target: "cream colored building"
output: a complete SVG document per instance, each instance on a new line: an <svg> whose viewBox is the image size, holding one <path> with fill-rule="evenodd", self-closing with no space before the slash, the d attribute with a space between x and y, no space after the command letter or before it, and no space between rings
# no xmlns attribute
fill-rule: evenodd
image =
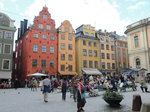
<svg viewBox="0 0 150 112"><path fill-rule="evenodd" d="M150 71L150 18L146 18L146 19L141 20L132 24L128 26L127 25L127 30L125 32L126 36L127 34L128 40L128 46L129 62L129 67L133 69L135 68L140 69L140 68L144 68Z"/></svg>

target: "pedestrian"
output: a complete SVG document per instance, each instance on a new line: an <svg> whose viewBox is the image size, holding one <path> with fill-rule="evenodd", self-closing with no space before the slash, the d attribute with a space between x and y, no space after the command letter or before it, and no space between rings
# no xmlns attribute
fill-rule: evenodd
<svg viewBox="0 0 150 112"><path fill-rule="evenodd" d="M84 96L83 98L83 95L86 96L84 95L85 93L83 82L83 80L81 77L80 79L77 85L78 85L77 96L77 108L78 108L77 112L84 112L83 106L84 108L86 101Z"/></svg>
<svg viewBox="0 0 150 112"><path fill-rule="evenodd" d="M67 86L66 78L65 77L62 83L62 100L65 101L66 99Z"/></svg>
<svg viewBox="0 0 150 112"><path fill-rule="evenodd" d="M145 92L149 92L148 89L148 88L145 81L143 79L140 84L142 85L140 86L143 93L144 91L145 88Z"/></svg>
<svg viewBox="0 0 150 112"><path fill-rule="evenodd" d="M51 83L50 79L46 76L44 80L43 79L43 84L42 87L43 85L42 89L43 87L42 91L43 89L44 101L45 103L48 102L48 95L51 91Z"/></svg>
<svg viewBox="0 0 150 112"><path fill-rule="evenodd" d="M76 78L73 78L72 81L73 92L73 96L74 102L76 102L77 96L77 83Z"/></svg>
<svg viewBox="0 0 150 112"><path fill-rule="evenodd" d="M15 87L16 91L19 86L19 81L16 77L14 84L14 89Z"/></svg>

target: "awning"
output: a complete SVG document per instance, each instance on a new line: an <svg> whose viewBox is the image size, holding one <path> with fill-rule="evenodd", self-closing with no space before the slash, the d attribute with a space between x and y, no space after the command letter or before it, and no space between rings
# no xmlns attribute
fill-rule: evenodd
<svg viewBox="0 0 150 112"><path fill-rule="evenodd" d="M75 72L62 72L62 71L58 73L61 75L77 75L77 73Z"/></svg>
<svg viewBox="0 0 150 112"><path fill-rule="evenodd" d="M30 76L33 77L31 76L35 77L48 76L47 74L39 73L32 73L34 74L29 74L26 76Z"/></svg>
<svg viewBox="0 0 150 112"><path fill-rule="evenodd" d="M0 72L0 79L11 79L12 78L11 73L12 72Z"/></svg>
<svg viewBox="0 0 150 112"><path fill-rule="evenodd" d="M133 72L133 70L129 70L125 72L122 73L125 74L131 74L129 73Z"/></svg>
<svg viewBox="0 0 150 112"><path fill-rule="evenodd" d="M87 74L88 75L102 75L102 74L98 69L88 68L82 68L83 73Z"/></svg>

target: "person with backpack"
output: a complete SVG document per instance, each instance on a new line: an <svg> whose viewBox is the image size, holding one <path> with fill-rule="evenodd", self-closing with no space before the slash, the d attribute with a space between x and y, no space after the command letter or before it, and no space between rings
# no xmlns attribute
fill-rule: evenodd
<svg viewBox="0 0 150 112"><path fill-rule="evenodd" d="M62 83L62 100L65 101L66 99L67 86L66 78L65 77Z"/></svg>

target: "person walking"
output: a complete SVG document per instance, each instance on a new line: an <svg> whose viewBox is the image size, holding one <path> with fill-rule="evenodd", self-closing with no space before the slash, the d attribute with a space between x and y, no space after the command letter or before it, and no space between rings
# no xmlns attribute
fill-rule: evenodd
<svg viewBox="0 0 150 112"><path fill-rule="evenodd" d="M73 78L72 81L73 92L73 96L74 102L76 102L77 96L77 82L75 78Z"/></svg>
<svg viewBox="0 0 150 112"><path fill-rule="evenodd" d="M84 89L83 80L81 77L77 85L78 86L77 91L77 108L78 108L77 112L84 112L83 106L84 108L86 101L84 96L83 96L85 93Z"/></svg>
<svg viewBox="0 0 150 112"><path fill-rule="evenodd" d="M19 80L16 78L14 82L14 89L15 87L16 91L19 86Z"/></svg>
<svg viewBox="0 0 150 112"><path fill-rule="evenodd" d="M43 81L42 89L43 87L42 91L43 89L44 101L45 103L48 102L48 94L50 93L51 89L51 83L50 79L46 76L44 80Z"/></svg>
<svg viewBox="0 0 150 112"><path fill-rule="evenodd" d="M62 100L65 101L66 99L67 86L66 78L65 77L62 83Z"/></svg>

